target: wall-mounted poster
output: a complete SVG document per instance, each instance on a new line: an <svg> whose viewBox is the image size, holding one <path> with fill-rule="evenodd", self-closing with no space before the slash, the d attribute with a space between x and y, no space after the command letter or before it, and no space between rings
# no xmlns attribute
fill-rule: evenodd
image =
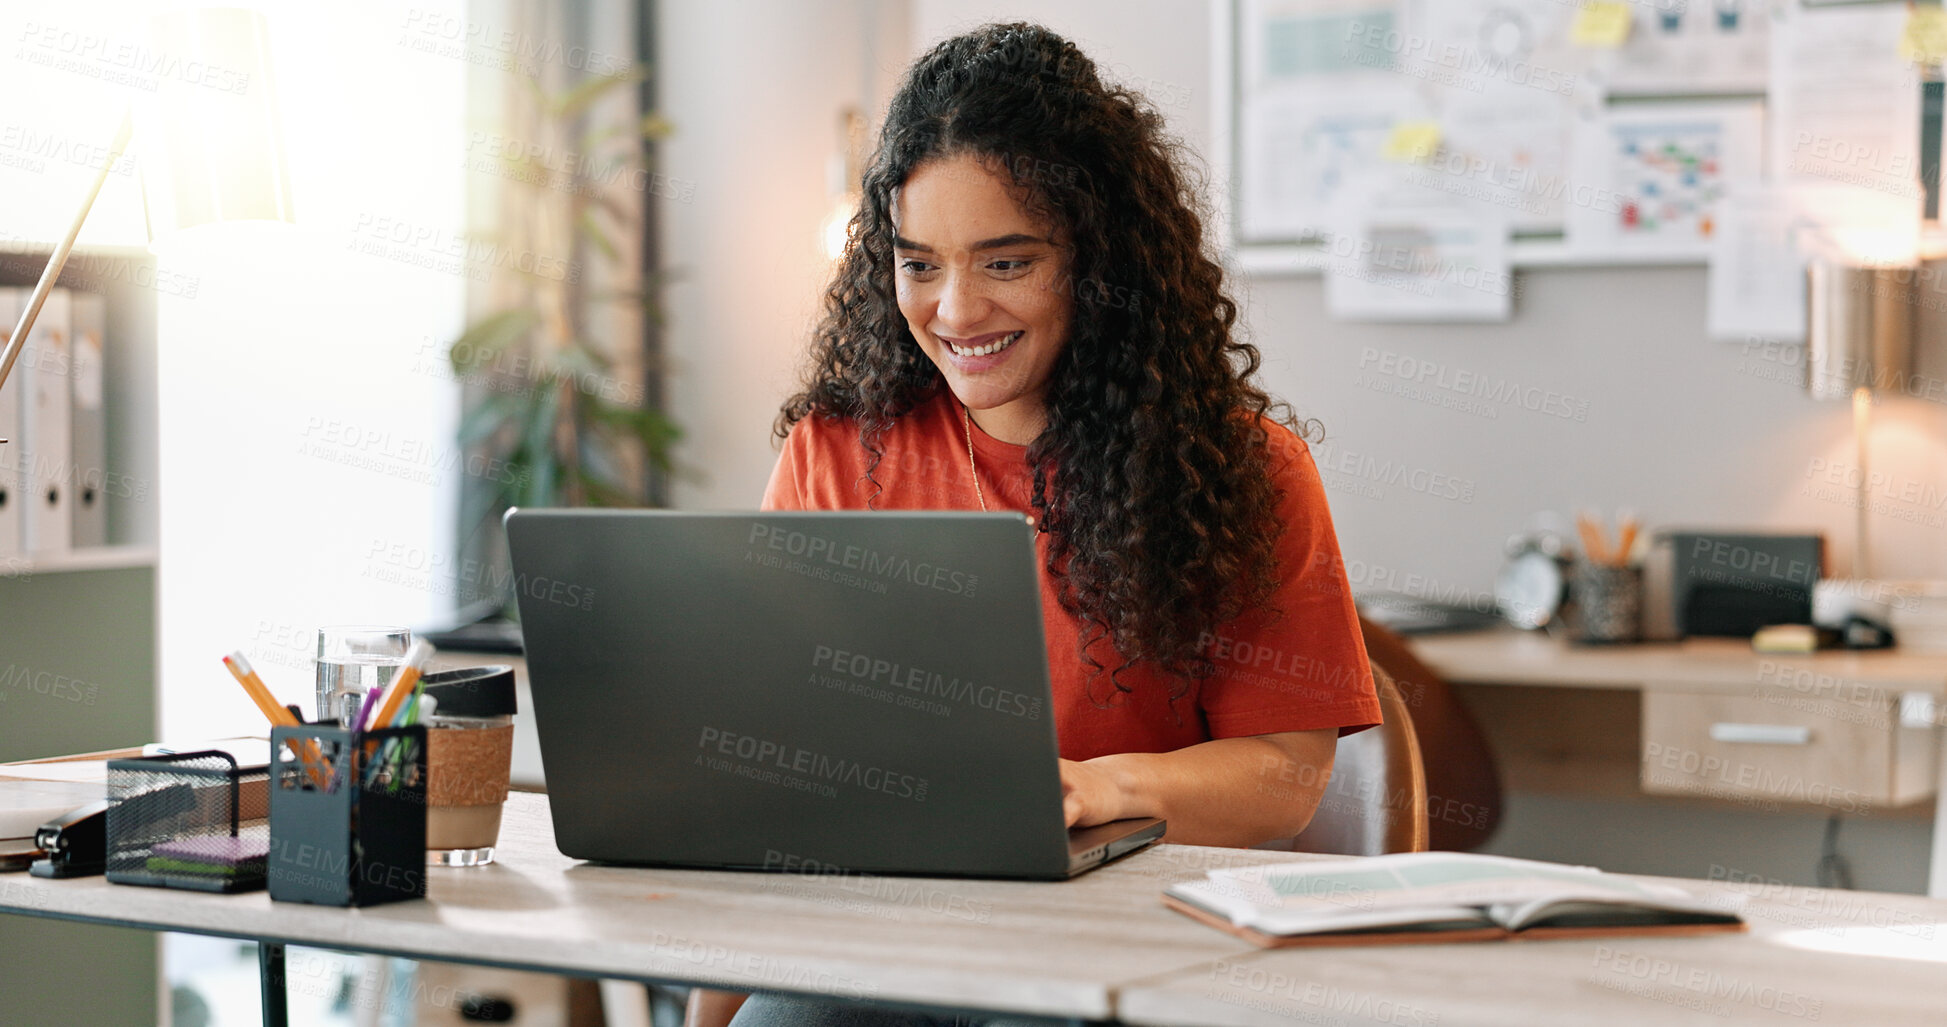
<svg viewBox="0 0 1947 1027"><path fill-rule="evenodd" d="M1239 240L1246 243L1294 242L1316 238L1353 190L1365 190L1397 170L1382 155L1396 121L1412 118L1424 103L1396 70L1397 4L1372 0L1244 0L1239 5L1236 106L1238 181L1236 220Z"/></svg>
<svg viewBox="0 0 1947 1027"><path fill-rule="evenodd" d="M1571 148L1570 172L1564 195L1568 244L1581 253L1708 259L1718 222L1718 205L1732 182L1758 181L1762 173L1762 107L1755 102L1647 103L1613 108L1598 117L1578 123Z"/></svg>
<svg viewBox="0 0 1947 1027"><path fill-rule="evenodd" d="M1765 0L1633 0L1633 21L1625 42L1606 56L1599 70L1609 96L1623 96L1764 93L1769 73L1770 16Z"/></svg>

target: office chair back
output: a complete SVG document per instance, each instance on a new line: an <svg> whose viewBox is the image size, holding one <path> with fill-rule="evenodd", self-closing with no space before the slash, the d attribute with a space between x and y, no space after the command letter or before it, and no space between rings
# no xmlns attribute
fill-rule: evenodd
<svg viewBox="0 0 1947 1027"><path fill-rule="evenodd" d="M1429 796L1429 846L1440 851L1474 850L1486 842L1498 824L1503 804L1496 760L1483 732L1450 684L1417 656L1405 638L1363 617L1360 624L1369 661L1386 671L1411 711L1414 732L1419 745Z"/></svg>
<svg viewBox="0 0 1947 1027"><path fill-rule="evenodd" d="M1332 776L1310 825L1288 844L1292 851L1362 856L1427 850L1429 836L1427 783L1411 713L1388 672L1376 664L1372 667L1383 719L1380 726L1338 739Z"/></svg>

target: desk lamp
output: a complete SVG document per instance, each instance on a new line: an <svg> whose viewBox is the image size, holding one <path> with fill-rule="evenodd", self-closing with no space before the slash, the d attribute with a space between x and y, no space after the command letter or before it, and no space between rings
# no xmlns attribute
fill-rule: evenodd
<svg viewBox="0 0 1947 1027"><path fill-rule="evenodd" d="M160 81L154 106L152 149L159 151L158 175L152 180L144 166L144 195L150 239L188 227L229 220L293 220L282 138L274 111L267 26L262 13L241 9L186 9L157 16L150 24L157 50L180 58L180 65L208 71L194 82L170 75ZM0 389L4 386L46 298L57 281L108 174L129 146L135 119L126 113L111 147L66 234L57 245L0 354Z"/></svg>
<svg viewBox="0 0 1947 1027"><path fill-rule="evenodd" d="M1865 580L1870 574L1868 538L1869 487L1867 468L1871 405L1875 388L1900 387L1915 375L1915 267L1864 267L1822 257L1809 261L1807 273L1807 337L1805 353L1808 391L1817 399L1851 398L1857 463L1855 549L1852 577Z"/></svg>

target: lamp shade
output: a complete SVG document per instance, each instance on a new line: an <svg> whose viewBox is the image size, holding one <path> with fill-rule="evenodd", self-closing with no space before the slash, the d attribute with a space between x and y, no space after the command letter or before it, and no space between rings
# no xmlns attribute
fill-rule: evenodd
<svg viewBox="0 0 1947 1027"><path fill-rule="evenodd" d="M1806 362L1808 391L1817 399L1847 399L1857 388L1902 390L1915 373L1915 271L1907 267L1862 267L1816 258L1808 264Z"/></svg>
<svg viewBox="0 0 1947 1027"><path fill-rule="evenodd" d="M143 162L152 239L178 229L225 221L250 220L294 221L282 128L276 114L267 21L260 12L236 8L176 10L153 18L151 29L157 51L177 60L182 73L161 80L143 146L155 158Z"/></svg>

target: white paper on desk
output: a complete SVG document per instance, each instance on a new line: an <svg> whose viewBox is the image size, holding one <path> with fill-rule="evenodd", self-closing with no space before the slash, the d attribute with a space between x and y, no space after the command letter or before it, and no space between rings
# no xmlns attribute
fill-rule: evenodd
<svg viewBox="0 0 1947 1027"><path fill-rule="evenodd" d="M107 760L73 760L44 763L0 765L0 781L26 781L106 784Z"/></svg>
<svg viewBox="0 0 1947 1027"><path fill-rule="evenodd" d="M1325 295L1328 314L1339 319L1366 321L1502 321L1511 316L1512 280L1509 262L1507 220L1493 213L1450 204L1413 205L1396 201L1371 204L1324 244L1330 260L1326 268Z"/></svg>
<svg viewBox="0 0 1947 1027"><path fill-rule="evenodd" d="M1907 17L1906 4L1885 3L1795 9L1775 27L1771 48L1771 168L1776 182L1843 184L1910 199L1918 206L1920 84L1912 65L1898 56L1897 45Z"/></svg>
<svg viewBox="0 0 1947 1027"><path fill-rule="evenodd" d="M1754 101L1644 103L1612 108L1597 117L1577 122L1571 148L1566 237L1572 249L1591 256L1635 254L1682 259L1708 259L1718 218L1717 205L1730 183L1759 180L1762 173L1762 107Z"/></svg>
<svg viewBox="0 0 1947 1027"><path fill-rule="evenodd" d="M64 815L76 808L104 798L104 784L99 780L92 782L70 781L41 781L18 779L0 779L0 838L32 837L39 826Z"/></svg>

